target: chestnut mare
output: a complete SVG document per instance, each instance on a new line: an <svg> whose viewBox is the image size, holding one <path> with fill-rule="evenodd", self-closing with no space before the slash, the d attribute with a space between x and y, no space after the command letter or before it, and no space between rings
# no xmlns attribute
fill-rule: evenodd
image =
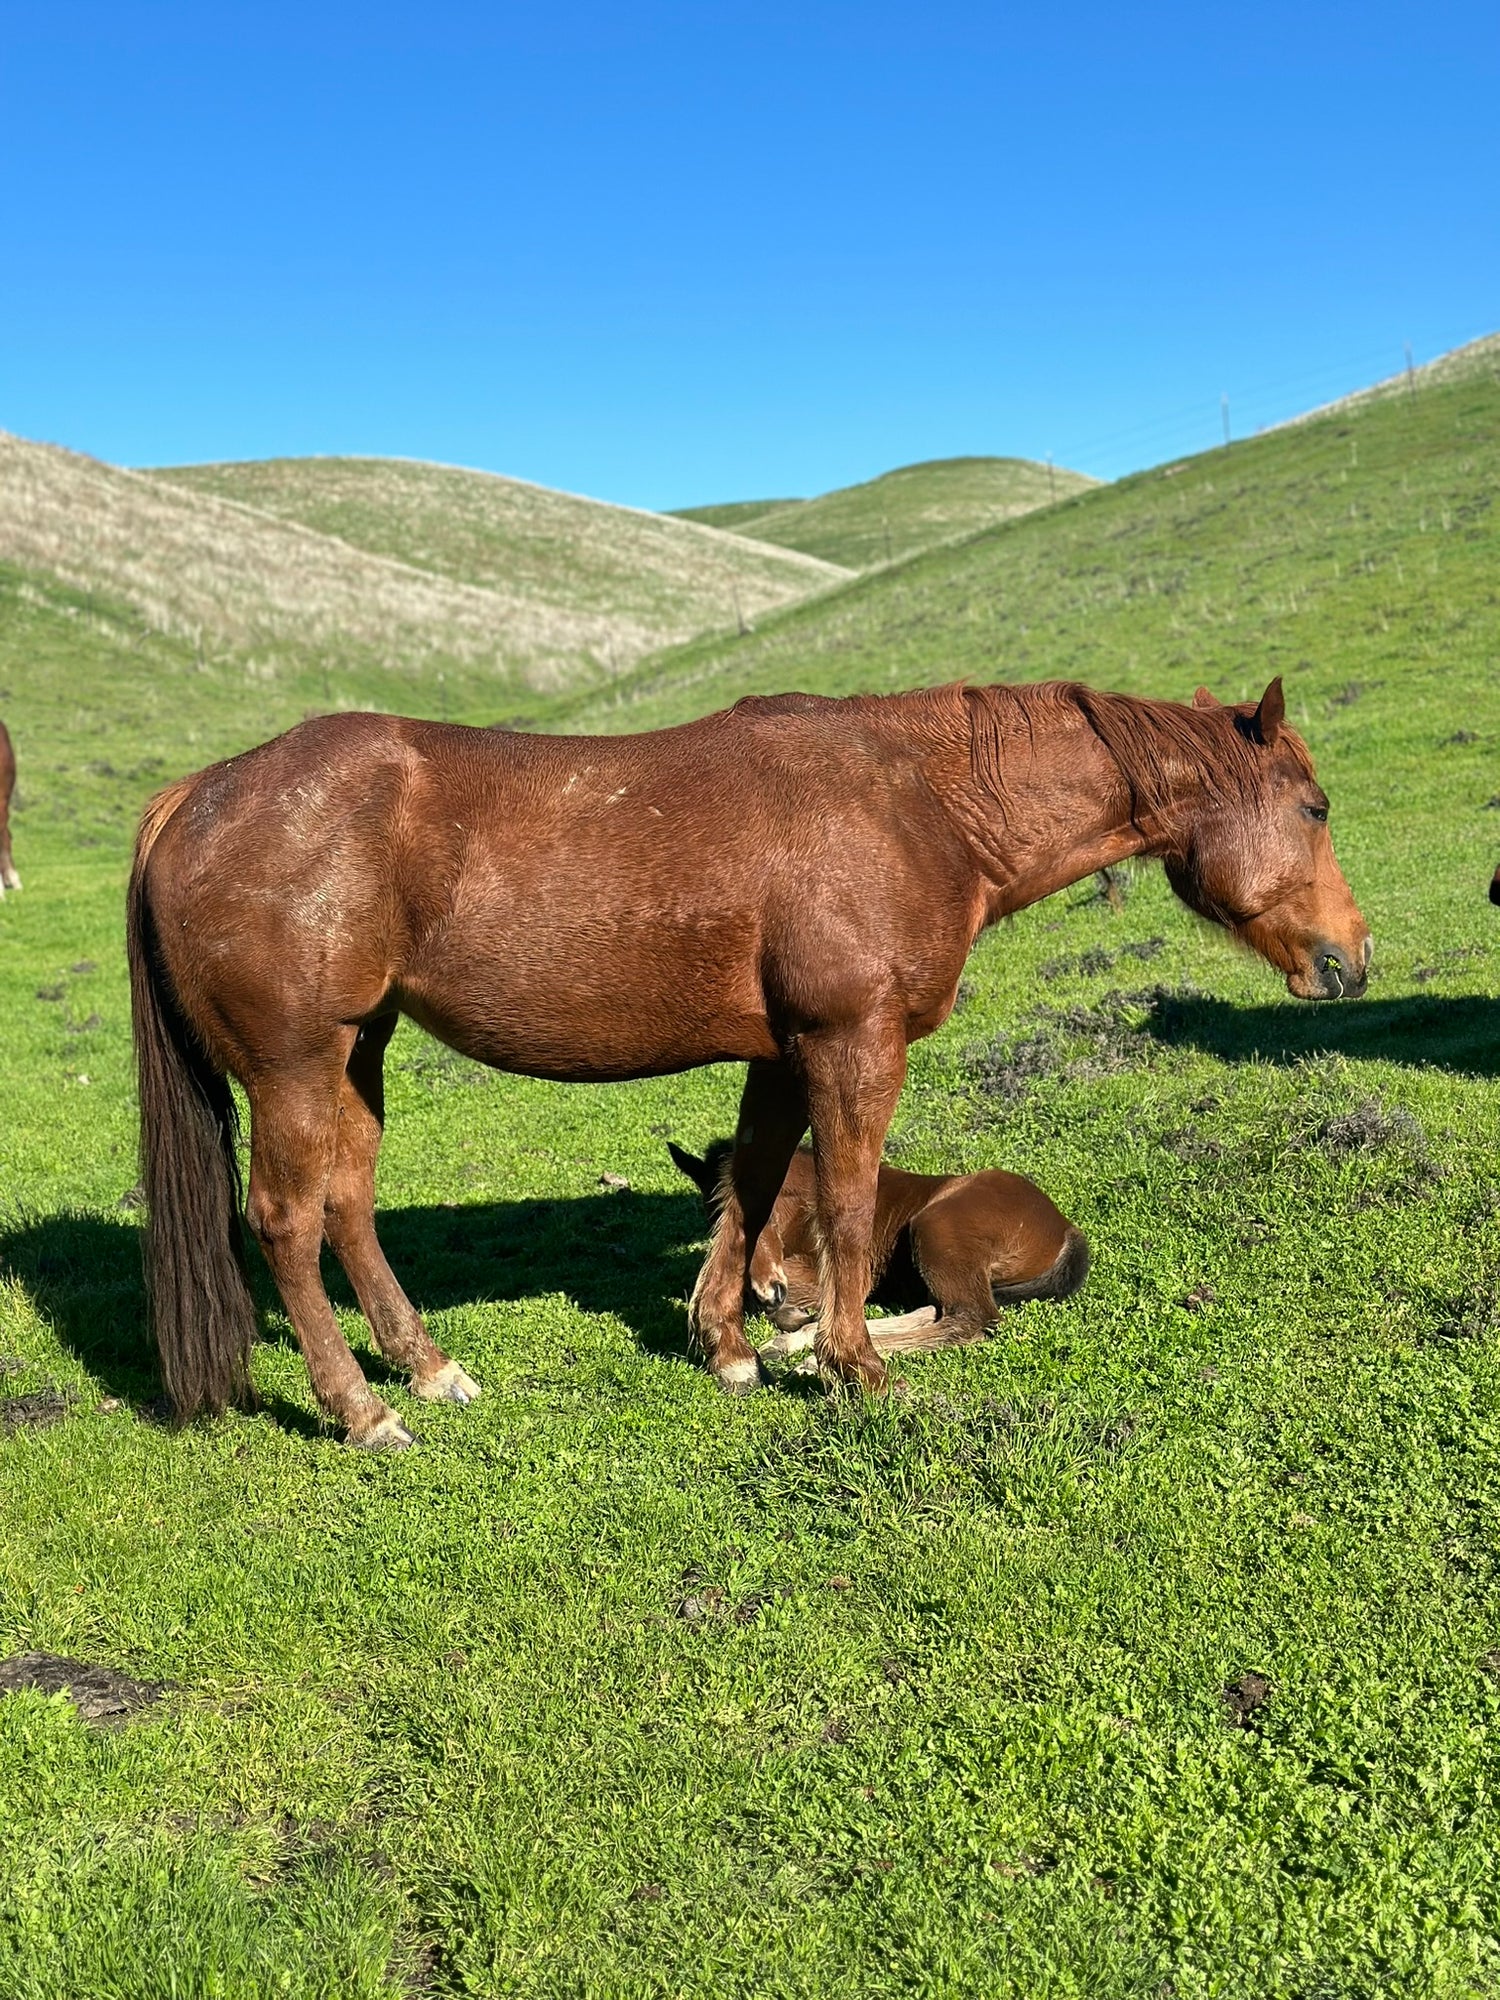
<svg viewBox="0 0 1500 2000"><path fill-rule="evenodd" d="M380 1350L423 1397L469 1401L477 1385L438 1349L386 1263L374 1231L374 1167L383 1125L382 1056L402 1012L463 1054L502 1070L579 1082L644 1077L732 1059L748 1063L727 1200L690 1304L691 1332L721 1386L740 1392L761 1376L742 1327L745 1271L796 1148L811 1125L824 1301L816 1354L826 1376L880 1391L886 1378L863 1321L880 1150L905 1074L907 1045L947 1018L971 944L995 920L1129 855L1161 855L1177 893L1277 966L1302 998L1361 993L1370 938L1329 845L1326 801L1273 682L1258 706L1183 705L1098 693L1076 684L942 688L884 697L757 697L685 726L618 739L512 734L369 714L328 715L166 789L146 808L127 905L153 1319L167 1392L181 1418L246 1395L255 1317L241 1259L232 1075L244 1086L252 1119L247 1222L264 1249L321 1405L361 1446L405 1445L411 1434L368 1385L337 1325L319 1274L325 1237L347 1272Z"/></svg>
<svg viewBox="0 0 1500 2000"><path fill-rule="evenodd" d="M994 1169L959 1175L920 1175L882 1163L878 1172L871 1252L869 1300L881 1306L908 1308L900 1317L866 1322L877 1355L931 1350L983 1340L1004 1306L1031 1300L1068 1298L1086 1282L1090 1259L1086 1240L1033 1181ZM747 1288L781 1332L759 1352L761 1360L781 1360L814 1346L820 1299L816 1170L811 1150L801 1146L793 1155L783 1186L752 1252ZM719 1140L701 1160L668 1142L672 1161L701 1191L711 1222L731 1190L732 1140Z"/></svg>
<svg viewBox="0 0 1500 2000"><path fill-rule="evenodd" d="M5 724L0 720L0 897L8 890L19 890L22 884L14 865L9 830L9 809L15 781L16 767L13 746Z"/></svg>

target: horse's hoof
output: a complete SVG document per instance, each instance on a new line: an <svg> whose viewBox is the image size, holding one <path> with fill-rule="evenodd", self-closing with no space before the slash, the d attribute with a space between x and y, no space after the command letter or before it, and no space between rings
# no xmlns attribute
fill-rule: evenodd
<svg viewBox="0 0 1500 2000"><path fill-rule="evenodd" d="M420 1399L435 1402L450 1402L461 1405L472 1403L481 1395L481 1388L455 1361L449 1360L433 1374L419 1380L415 1379L410 1384L411 1393Z"/></svg>
<svg viewBox="0 0 1500 2000"><path fill-rule="evenodd" d="M754 1392L765 1380L765 1374L758 1357L749 1357L713 1365L712 1372L721 1389L732 1395L741 1396Z"/></svg>
<svg viewBox="0 0 1500 2000"><path fill-rule="evenodd" d="M392 1409L386 1408L383 1414L373 1425L357 1434L351 1433L348 1442L358 1449L378 1452L403 1450L415 1444L417 1438L404 1424Z"/></svg>
<svg viewBox="0 0 1500 2000"><path fill-rule="evenodd" d="M845 1369L827 1360L819 1365L818 1370L829 1392L851 1391L873 1398L883 1398L889 1391L889 1378L885 1365L877 1359L872 1367L866 1362L857 1362Z"/></svg>

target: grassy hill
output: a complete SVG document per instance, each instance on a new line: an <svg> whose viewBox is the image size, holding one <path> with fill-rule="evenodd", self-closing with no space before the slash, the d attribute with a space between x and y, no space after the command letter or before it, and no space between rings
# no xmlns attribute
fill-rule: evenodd
<svg viewBox="0 0 1500 2000"><path fill-rule="evenodd" d="M408 460L348 458L304 458L165 468L149 476L184 490L234 501L419 570L574 616L590 616L618 632L614 667L680 635L741 624L840 580L839 566L694 527L664 515L615 506L492 474Z"/></svg>
<svg viewBox="0 0 1500 2000"><path fill-rule="evenodd" d="M992 529L769 619L745 639L679 648L601 693L500 690L481 666L412 674L354 657L339 698L591 729L654 724L763 687L888 687L946 676L1066 672L1148 693L1240 695L1280 670L1331 797L1336 845L1377 939L1370 998L1311 1008L1175 905L1156 869L1126 875L1121 908L1080 884L984 938L952 1021L916 1049L889 1150L913 1168L1008 1166L1034 1175L1090 1236L1096 1263L1077 1301L1015 1310L987 1345L910 1363L906 1392L875 1410L785 1391L730 1404L685 1355L683 1301L702 1250L702 1212L663 1150L729 1129L739 1078L727 1070L591 1090L487 1076L403 1026L392 1049L380 1191L383 1240L441 1340L485 1385L470 1411L399 1404L423 1440L399 1461L357 1460L321 1432L298 1354L263 1282L262 1411L178 1435L160 1427L139 1291L131 1065L119 904L132 815L154 784L328 703L313 659L265 679L36 571L0 570L0 701L21 757L16 852L26 891L0 903L0 1657L35 1648L120 1669L162 1691L129 1725L99 1733L40 1692L0 1695L0 1990L24 2000L211 1992L317 2000L408 1992L1092 2000L1492 1995L1500 1986L1500 1204L1500 918L1484 894L1500 845L1500 379L1485 352L1417 384ZM340 1285L339 1317L368 1362L364 1328Z"/></svg>
<svg viewBox="0 0 1500 2000"><path fill-rule="evenodd" d="M267 678L311 664L343 670L355 664L416 674L469 670L537 688L609 674L665 644L720 625L733 629L768 608L840 580L840 572L816 561L683 524L479 475L369 462L314 461L218 470L173 480L135 473L0 433L0 561L138 618L145 629L188 640L203 658L229 658ZM270 500L278 505L246 504L231 491L238 484ZM308 522L298 520L288 493L308 498Z"/></svg>
<svg viewBox="0 0 1500 2000"><path fill-rule="evenodd" d="M680 511L680 518L706 523L758 540L785 545L858 571L874 568L1050 504L1095 484L1083 475L1021 459L975 457L925 462L897 469L872 480L804 500L732 503Z"/></svg>

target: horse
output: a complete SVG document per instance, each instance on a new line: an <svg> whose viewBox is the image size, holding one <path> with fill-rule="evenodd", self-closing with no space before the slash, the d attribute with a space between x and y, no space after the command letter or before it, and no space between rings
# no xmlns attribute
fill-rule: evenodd
<svg viewBox="0 0 1500 2000"><path fill-rule="evenodd" d="M9 827L9 810L15 782L16 764L12 742L4 722L0 720L0 898L8 890L19 890L23 884L14 866Z"/></svg>
<svg viewBox="0 0 1500 2000"><path fill-rule="evenodd" d="M983 1340L1005 1306L1031 1300L1064 1300L1082 1288L1091 1260L1086 1239L1031 1179L1000 1170L937 1175L908 1172L882 1162L878 1170L867 1303L907 1309L899 1316L866 1323L877 1355L934 1350ZM820 1305L816 1169L810 1148L799 1147L750 1259L747 1288L780 1332L758 1355L777 1362L813 1347ZM731 1189L732 1140L715 1140L701 1159L668 1141L673 1163L700 1189L711 1223Z"/></svg>
<svg viewBox="0 0 1500 2000"><path fill-rule="evenodd" d="M356 1446L401 1448L413 1435L366 1381L334 1317L318 1268L324 1238L348 1275L379 1350L422 1398L471 1401L479 1385L437 1346L385 1260L374 1228L374 1173L383 1127L382 1057L402 1014L467 1056L500 1070L579 1083L647 1077L730 1060L747 1064L727 1196L689 1304L689 1336L722 1388L744 1394L763 1379L742 1323L746 1268L798 1145L812 1132L822 1295L816 1357L827 1380L881 1393L887 1376L864 1325L880 1149L905 1076L907 1046L948 1017L970 946L997 919L1131 855L1159 855L1179 897L1281 970L1293 995L1322 999L1364 992L1371 939L1329 843L1326 800L1274 680L1256 705L1141 700L1068 683L943 687L883 696L753 698L679 727L613 738L512 734L375 714L326 715L167 787L145 808L126 895L151 1317L168 1398L181 1420L247 1399L255 1314L245 1272L233 1077L250 1106L250 1174L244 1217L267 1259L322 1409Z"/></svg>

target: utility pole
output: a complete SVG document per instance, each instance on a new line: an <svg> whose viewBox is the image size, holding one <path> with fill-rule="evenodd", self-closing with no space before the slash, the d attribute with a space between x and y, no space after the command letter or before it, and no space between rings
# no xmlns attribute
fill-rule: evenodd
<svg viewBox="0 0 1500 2000"><path fill-rule="evenodd" d="M1405 343L1405 353L1407 384L1409 395L1415 399L1416 389L1414 374L1414 365L1412 345L1409 341Z"/></svg>
<svg viewBox="0 0 1500 2000"><path fill-rule="evenodd" d="M1049 451L1046 461L1048 474L1049 494L1051 501L1055 503L1056 494L1055 481L1055 474L1052 454Z"/></svg>
<svg viewBox="0 0 1500 2000"><path fill-rule="evenodd" d="M1225 449L1229 447L1231 439L1229 404L1229 398L1226 391L1221 397L1221 408L1224 443Z"/></svg>

